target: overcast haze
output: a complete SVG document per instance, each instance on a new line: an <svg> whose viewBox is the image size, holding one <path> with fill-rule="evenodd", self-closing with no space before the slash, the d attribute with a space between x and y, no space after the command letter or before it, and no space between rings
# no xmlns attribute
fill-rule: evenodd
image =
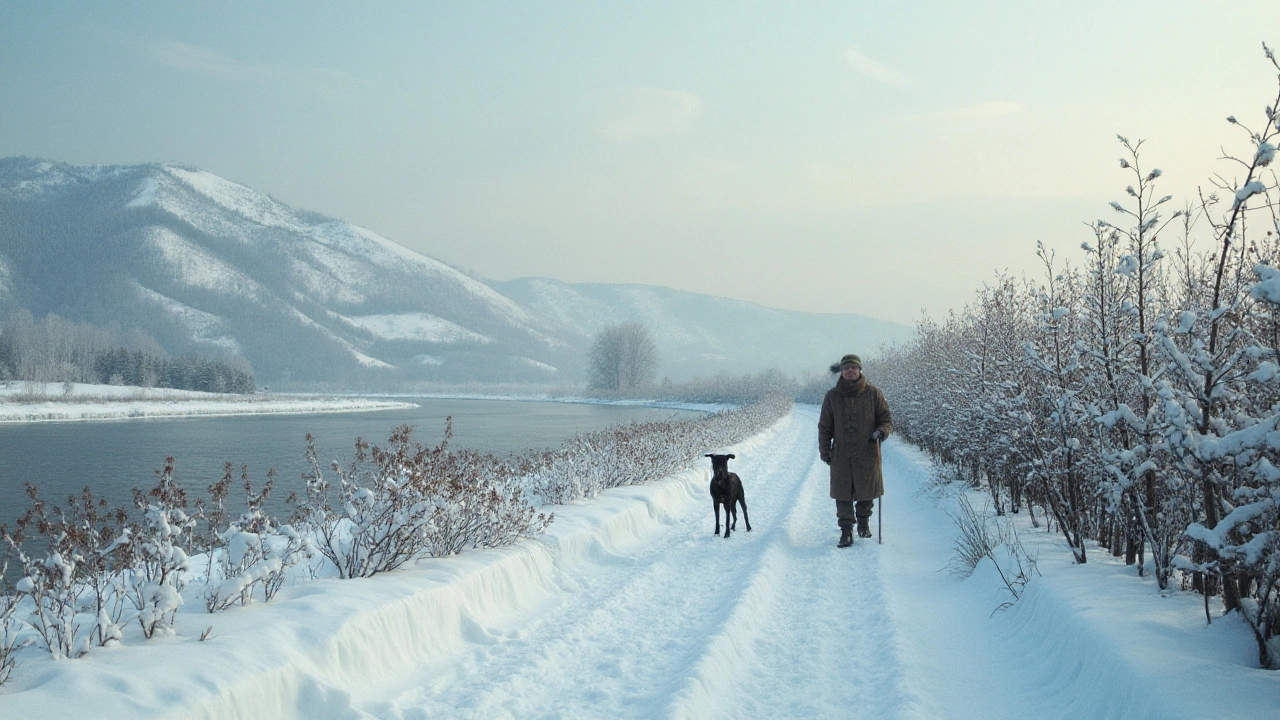
<svg viewBox="0 0 1280 720"><path fill-rule="evenodd" d="M854 312L904 322L959 306L998 268L1032 269L1036 239L1069 255L1090 235L1082 222L1108 216L1131 178L1119 169L1116 133L1143 139L1146 165L1163 169L1162 190L1185 199L1221 165L1219 148L1244 149L1246 140L1223 120L1229 113L1251 121L1271 99L1274 83L1260 44L1280 45L1280 2L748 3L229 3L5 3L0 10L0 156L29 155L77 164L173 161L205 169L299 207L338 217L489 279L540 275L570 281L658 284L797 310Z"/></svg>

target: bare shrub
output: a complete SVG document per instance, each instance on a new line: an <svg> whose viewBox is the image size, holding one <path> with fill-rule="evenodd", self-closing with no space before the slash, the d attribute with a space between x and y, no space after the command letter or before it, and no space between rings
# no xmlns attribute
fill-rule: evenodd
<svg viewBox="0 0 1280 720"><path fill-rule="evenodd" d="M6 579L13 547L9 545L0 563L0 687L10 678L16 663L16 652L18 648L18 631L21 624L16 612L20 596L9 584ZM0 537L5 537L6 529L0 525Z"/></svg>
<svg viewBox="0 0 1280 720"><path fill-rule="evenodd" d="M428 449L411 439L412 428L406 425L393 430L386 448L373 446L357 438L354 458L345 468L334 461L331 468L338 479L336 510L330 500L330 486L318 461L313 439L307 435L307 456L314 470L307 478L306 497L299 508L298 520L316 533L318 550L336 566L341 578L366 577L398 567L418 557L451 555L467 547L493 547L508 544L520 536L540 532L552 518L537 512L525 499L512 466L490 455L448 450L452 429L448 419L441 444Z"/></svg>
<svg viewBox="0 0 1280 720"><path fill-rule="evenodd" d="M274 482L274 471L269 471L267 480L260 491L255 492L249 479L247 467L242 466L240 476L247 510L218 533L217 528L224 527L226 513L223 502L231 477L231 464L227 462L222 480L210 487L212 506L206 511L215 540L208 551L209 567L204 597L207 612L223 610L236 604L245 605L253 599L255 590L260 588L263 601L270 601L284 584L289 569L313 556L314 544L311 538L299 533L290 525L281 525L263 510Z"/></svg>
<svg viewBox="0 0 1280 720"><path fill-rule="evenodd" d="M989 559L997 571L1012 599L997 607L996 611L1009 607L1020 598L1025 587L1037 572L1035 559L1028 554L1019 539L1015 528L1006 518L989 513L986 505L980 510L975 508L963 492L957 495L957 511L949 514L959 530L955 543L954 559L949 566L954 573L968 578L984 559Z"/></svg>
<svg viewBox="0 0 1280 720"><path fill-rule="evenodd" d="M64 553L77 559L77 580L80 585L81 611L93 613L94 623L90 635L91 641L98 646L106 646L121 641L125 594L121 580L123 572L133 564L129 544L132 531L126 511L121 508L111 508L104 499L95 499L90 488L85 486L80 496L69 497L67 511L54 507L55 525L41 532L51 540L55 539L65 548Z"/></svg>
<svg viewBox="0 0 1280 720"><path fill-rule="evenodd" d="M56 521L51 516L47 505L34 486L27 484L26 489L33 505L17 522L16 531L11 535L6 531L4 538L17 557L23 577L14 585L18 595L29 599L33 606L25 623L33 629L46 649L55 657L77 658L89 651L89 638L81 633L84 626L78 615L78 598L80 594L77 567L80 557L70 546ZM48 550L42 554L29 554L22 548L22 542L34 532L48 540Z"/></svg>
<svg viewBox="0 0 1280 720"><path fill-rule="evenodd" d="M145 637L172 634L177 611L184 602L180 592L185 588L191 560L182 545L185 536L189 538L197 522L186 513L187 504L186 493L174 480L174 459L167 457L163 469L157 471L157 485L148 492L134 489L134 503L142 513L142 518L130 540L130 547L135 559L133 566L126 574L126 592L138 613L137 618Z"/></svg>

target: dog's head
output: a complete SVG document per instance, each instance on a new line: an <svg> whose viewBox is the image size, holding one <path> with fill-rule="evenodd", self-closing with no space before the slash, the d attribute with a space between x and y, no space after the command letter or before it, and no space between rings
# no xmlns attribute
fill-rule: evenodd
<svg viewBox="0 0 1280 720"><path fill-rule="evenodd" d="M728 460L736 458L734 454L708 454L705 456L711 458L713 473L728 472L727 468Z"/></svg>

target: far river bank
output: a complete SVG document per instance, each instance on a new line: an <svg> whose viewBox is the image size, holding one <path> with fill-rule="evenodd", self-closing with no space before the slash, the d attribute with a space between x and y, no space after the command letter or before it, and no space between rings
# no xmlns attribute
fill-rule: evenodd
<svg viewBox="0 0 1280 720"><path fill-rule="evenodd" d="M153 418L274 414L312 414L374 411L415 407L414 403L399 399L350 396L253 394L249 395L222 394L164 388L79 384L13 382L7 387L0 387L0 423L64 422Z"/></svg>

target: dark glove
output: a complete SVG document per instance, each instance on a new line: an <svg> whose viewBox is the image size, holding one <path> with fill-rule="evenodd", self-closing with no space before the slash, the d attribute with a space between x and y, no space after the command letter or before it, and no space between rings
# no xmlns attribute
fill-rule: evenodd
<svg viewBox="0 0 1280 720"><path fill-rule="evenodd" d="M831 461L831 457L830 454L824 454L820 456L820 457L823 462L830 465Z"/></svg>
<svg viewBox="0 0 1280 720"><path fill-rule="evenodd" d="M877 429L871 436L869 442L878 442L882 441L885 437L885 435L882 431Z"/></svg>

